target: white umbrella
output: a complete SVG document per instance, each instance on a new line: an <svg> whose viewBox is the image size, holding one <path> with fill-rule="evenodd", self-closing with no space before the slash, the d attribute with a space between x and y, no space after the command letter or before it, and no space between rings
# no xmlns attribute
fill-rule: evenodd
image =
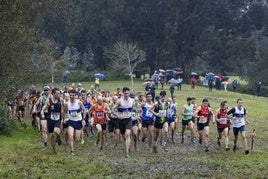
<svg viewBox="0 0 268 179"><path fill-rule="evenodd" d="M168 83L176 85L180 82L179 81L173 78L169 80Z"/></svg>
<svg viewBox="0 0 268 179"><path fill-rule="evenodd" d="M151 84L151 82L149 81L147 81L143 83L144 88L145 87Z"/></svg>
<svg viewBox="0 0 268 179"><path fill-rule="evenodd" d="M159 72L163 72L164 74L165 70L161 69L159 69Z"/></svg>

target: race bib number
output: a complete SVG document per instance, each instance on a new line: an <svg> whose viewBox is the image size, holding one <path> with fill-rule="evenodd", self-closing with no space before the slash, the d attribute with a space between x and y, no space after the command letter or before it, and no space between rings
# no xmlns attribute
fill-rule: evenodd
<svg viewBox="0 0 268 179"><path fill-rule="evenodd" d="M97 115L98 120L99 119L103 119L105 115L104 116L104 112L98 112Z"/></svg>
<svg viewBox="0 0 268 179"><path fill-rule="evenodd" d="M186 113L186 115L190 116L194 113L193 112L190 112Z"/></svg>
<svg viewBox="0 0 268 179"><path fill-rule="evenodd" d="M220 118L220 119L219 123L222 124L227 124L227 118Z"/></svg>
<svg viewBox="0 0 268 179"><path fill-rule="evenodd" d="M239 117L235 118L237 119L237 123L240 124L242 124L243 120L243 118Z"/></svg>
<svg viewBox="0 0 268 179"><path fill-rule="evenodd" d="M149 117L153 117L153 113L152 113L147 110L146 113L146 115L144 116Z"/></svg>
<svg viewBox="0 0 268 179"><path fill-rule="evenodd" d="M125 111L121 114L123 114L123 118L127 118L131 117L131 113L127 111Z"/></svg>
<svg viewBox="0 0 268 179"><path fill-rule="evenodd" d="M73 117L77 117L78 115L76 111L74 111L69 114Z"/></svg>
<svg viewBox="0 0 268 179"><path fill-rule="evenodd" d="M205 117L200 117L199 122L200 123L206 123L207 121Z"/></svg>
<svg viewBox="0 0 268 179"><path fill-rule="evenodd" d="M162 117L166 117L166 110L159 110L159 116Z"/></svg>
<svg viewBox="0 0 268 179"><path fill-rule="evenodd" d="M53 120L60 120L60 112L52 112L50 117L52 121Z"/></svg>
<svg viewBox="0 0 268 179"><path fill-rule="evenodd" d="M136 112L132 112L131 114L131 118L132 120L136 120L138 116Z"/></svg>

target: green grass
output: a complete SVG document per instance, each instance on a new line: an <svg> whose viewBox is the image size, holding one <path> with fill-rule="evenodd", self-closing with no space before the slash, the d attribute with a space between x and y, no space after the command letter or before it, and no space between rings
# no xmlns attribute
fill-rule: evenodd
<svg viewBox="0 0 268 179"><path fill-rule="evenodd" d="M58 155L54 155L51 150L41 151L42 145L41 136L31 128L24 129L20 128L12 137L0 137L0 178L199 178L203 177L210 178L267 178L268 174L268 143L267 134L268 98L223 91L214 91L210 93L207 88L197 86L195 90L191 90L189 85L183 85L182 91L174 91L180 106L185 104L187 96L193 96L197 98L197 103L200 104L203 98L208 98L214 112L221 101L227 100L230 107L235 106L237 98L242 98L244 101L244 106L248 112L248 118L251 123L247 127L247 135L248 143L250 143L250 130L256 127L256 138L254 149L249 155L244 155L243 148L240 135L238 144L239 150L235 153L231 151L226 151L221 147L217 146L216 141L217 134L216 130L216 126L211 124L210 137L210 152L205 153L203 148L198 143L190 144L188 137L184 145L180 143L178 135L175 144L169 144L170 150L167 154L162 150L155 154L143 143L139 142L140 151L136 152L131 148L130 158L125 159L123 150L125 146L121 143L118 151L114 151L108 138L106 147L101 152L94 144L97 137L93 136L87 137L85 145L75 144L76 156L70 156L69 150L69 146L57 146ZM131 86L130 81L101 81L101 88L105 90L110 90L113 94L117 87ZM142 82L135 82L135 91L143 91ZM92 83L82 83L83 87L87 89ZM232 144L233 133L230 131L230 143ZM164 88L166 89L169 96L168 86ZM189 136L189 130L185 133ZM160 90L156 90L158 95Z"/></svg>

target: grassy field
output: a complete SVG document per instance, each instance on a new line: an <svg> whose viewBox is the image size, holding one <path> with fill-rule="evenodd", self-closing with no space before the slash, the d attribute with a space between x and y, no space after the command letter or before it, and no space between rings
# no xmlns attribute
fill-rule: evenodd
<svg viewBox="0 0 268 179"><path fill-rule="evenodd" d="M140 151L135 152L132 145L129 159L124 158L124 144L120 144L119 150L115 151L109 138L102 152L95 145L96 138L93 134L86 138L86 142L83 145L79 143L75 145L75 156L71 156L68 145L57 146L58 154L53 154L51 150L42 151L41 135L29 127L25 129L21 128L11 137L0 137L0 178L268 178L268 140L267 136L268 116L268 98L259 97L236 93L221 91L208 92L208 88L198 87L192 91L188 85L182 85L182 91L174 91L180 106L186 103L187 96L193 96L197 98L197 103L200 104L203 98L208 98L211 105L214 111L218 108L221 101L227 100L230 107L235 106L237 98L242 98L244 101L244 106L247 110L250 123L247 127L247 135L248 143L250 143L250 130L256 128L256 139L254 147L247 156L244 153L240 135L238 144L239 150L235 152L231 151L225 151L223 146L218 146L216 142L217 135L216 130L216 126L211 124L210 141L210 152L204 152L204 147L197 143L193 144L190 143L190 138L186 138L185 144L180 144L180 134L176 134L175 144L168 143L170 150L166 152L160 148L159 152L155 155L146 143L139 142ZM131 86L129 81L111 82L101 82L102 89L109 90L115 92L116 87ZM135 82L135 91L143 91L142 82ZM90 87L90 83L81 83L86 88ZM233 135L231 131L230 135L231 147ZM168 85L165 88L169 95ZM190 135L189 130L185 134ZM158 95L160 90L156 90Z"/></svg>

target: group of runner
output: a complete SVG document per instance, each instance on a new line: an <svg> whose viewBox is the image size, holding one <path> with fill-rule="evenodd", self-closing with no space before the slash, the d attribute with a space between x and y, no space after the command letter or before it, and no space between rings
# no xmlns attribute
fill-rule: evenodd
<svg viewBox="0 0 268 179"><path fill-rule="evenodd" d="M74 155L74 141L84 143L84 134L88 135L89 131L94 135L93 126L97 132L96 144L101 151L104 147L104 143L108 130L111 142L116 150L119 142L123 140L125 144L125 157L129 157L131 142L133 139L135 150L139 150L138 142L142 133L141 142L147 142L152 151L157 153L160 146L167 152L169 143L175 143L175 135L178 131L179 121L181 121L181 143L185 143L185 132L189 129L192 143L196 143L196 132L198 135L198 142L202 145L204 141L205 152L209 152L209 137L210 123L216 123L218 132L217 144L221 145L222 136L224 136L224 146L226 150L230 150L229 133L231 125L233 125L234 140L233 151L237 151L237 145L238 135L240 131L244 144L245 154L249 153L247 144L245 124L248 123L246 110L243 106L243 99L237 99L237 106L230 109L226 101L221 102L219 107L214 114L207 99L203 99L202 104L198 106L195 98L189 96L186 100L186 104L179 108L175 97L171 98L167 98L166 91L161 91L158 97L153 101L151 92L144 93L139 91L135 96L128 87L124 87L121 94L120 88L117 88L117 92L112 95L108 92L101 92L97 91L92 88L88 91L73 86L64 91L57 88L50 89L50 86L45 86L39 98L33 100L33 95L30 95L31 102L31 112L33 120L42 136L44 144L43 150L48 150L48 140L54 153L57 153L56 144L61 145L62 143L61 134L63 130L65 141L70 147L71 155ZM20 96L20 101L25 103L27 100Z"/></svg>

